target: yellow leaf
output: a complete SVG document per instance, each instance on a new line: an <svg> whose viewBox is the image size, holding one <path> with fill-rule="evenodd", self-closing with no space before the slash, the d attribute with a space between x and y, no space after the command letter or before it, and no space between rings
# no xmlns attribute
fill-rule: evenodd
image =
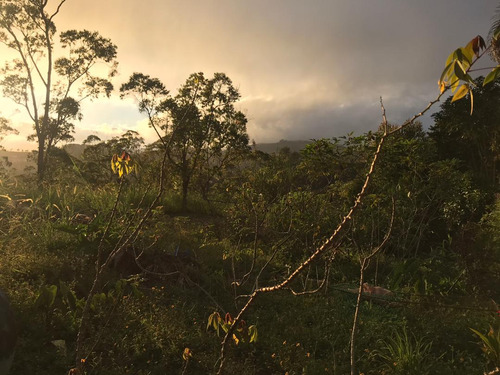
<svg viewBox="0 0 500 375"><path fill-rule="evenodd" d="M183 352L183 360L187 361L191 356L192 358L192 351L187 347L186 347Z"/></svg>
<svg viewBox="0 0 500 375"><path fill-rule="evenodd" d="M446 87L446 85L444 81L440 81L438 82L440 89L440 93L443 93L445 91Z"/></svg>
<svg viewBox="0 0 500 375"><path fill-rule="evenodd" d="M449 66L453 63L456 58L456 51L455 51L451 53L448 57L446 61L446 62L445 66Z"/></svg>
<svg viewBox="0 0 500 375"><path fill-rule="evenodd" d="M464 54L467 58L469 62L470 63L471 63L475 54L472 41L468 43L465 48L462 49Z"/></svg>
<svg viewBox="0 0 500 375"><path fill-rule="evenodd" d="M448 80L451 73L453 73L453 66L454 61L453 61L448 64L447 65L443 71L439 81L437 82L441 85L442 82L443 84Z"/></svg>
<svg viewBox="0 0 500 375"><path fill-rule="evenodd" d="M472 115L473 111L473 93L471 89L469 92L470 95L471 107L470 115Z"/></svg>
<svg viewBox="0 0 500 375"><path fill-rule="evenodd" d="M455 92L459 86L460 84L460 80L455 74L451 74L453 75L450 78L450 84L452 92Z"/></svg>
<svg viewBox="0 0 500 375"><path fill-rule="evenodd" d="M493 81L499 77L500 77L500 66L498 66L492 70L485 78L483 82L483 86L484 86Z"/></svg>
<svg viewBox="0 0 500 375"><path fill-rule="evenodd" d="M472 62L474 54L474 52L472 48L472 44L471 46L467 45L465 48L461 48L462 53L465 60L461 60L461 62L466 68L470 67L470 65Z"/></svg>
<svg viewBox="0 0 500 375"><path fill-rule="evenodd" d="M461 99L462 98L469 92L469 88L468 86L464 84L458 89L452 99L452 102L454 102Z"/></svg>
<svg viewBox="0 0 500 375"><path fill-rule="evenodd" d="M237 335L233 334L233 339L236 345L238 345L238 344L240 340L235 336Z"/></svg>

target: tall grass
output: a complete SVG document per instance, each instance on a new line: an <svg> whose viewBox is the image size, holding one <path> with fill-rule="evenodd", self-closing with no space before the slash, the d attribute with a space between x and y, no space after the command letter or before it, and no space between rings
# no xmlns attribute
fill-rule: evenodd
<svg viewBox="0 0 500 375"><path fill-rule="evenodd" d="M430 373L431 365L434 361L429 360L432 346L432 342L422 338L418 338L412 333L410 337L405 326L401 331L394 331L393 337L381 341L382 348L373 352L374 356L381 360L382 364L381 369L384 373L398 375L425 375Z"/></svg>

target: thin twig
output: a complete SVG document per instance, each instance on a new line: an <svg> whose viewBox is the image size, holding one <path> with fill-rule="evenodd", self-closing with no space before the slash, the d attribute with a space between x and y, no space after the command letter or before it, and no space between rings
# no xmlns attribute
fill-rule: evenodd
<svg viewBox="0 0 500 375"><path fill-rule="evenodd" d="M392 210L391 219L388 230L383 240L368 256L364 257L361 263L360 270L360 274L357 298L351 333L350 348L350 355L351 375L355 375L355 342L357 331L357 326L359 315L362 293L363 295L364 272L368 265L371 259L378 254L385 245L389 239L392 232L394 222L395 214L395 202L393 197L392 202ZM384 120L384 124L387 125L387 122L385 118L385 109L383 112ZM387 133L387 126L385 126L385 133ZM382 100L381 102L382 108L383 108Z"/></svg>
<svg viewBox="0 0 500 375"><path fill-rule="evenodd" d="M124 183L124 179L123 176L120 180L119 188L111 211L111 215L108 221L104 232L101 237L98 247L98 253L96 263L96 271L97 273L101 265L102 259L103 247L105 239L106 238L113 221L115 215L116 215L118 203L121 196L122 191Z"/></svg>
<svg viewBox="0 0 500 375"><path fill-rule="evenodd" d="M226 333L221 343L220 358L216 361L220 365L216 374L221 375L223 371L225 360L225 350L231 336L235 328L239 323L247 309L251 306L258 295L265 293L274 292L282 289L287 286L312 262L334 246L334 242L340 237L359 208L369 186L384 143L387 138L412 124L418 118L424 115L434 104L438 102L448 89L447 87L419 113L415 115L399 127L389 132L387 130L380 140L375 152L363 185L352 206L329 238L306 260L295 269L283 282L267 287L257 289L250 295L247 302L237 315L233 324Z"/></svg>
<svg viewBox="0 0 500 375"><path fill-rule="evenodd" d="M491 371L486 373L485 371L484 375L493 375L500 374L500 368L496 367L498 368L495 368L495 369Z"/></svg>
<svg viewBox="0 0 500 375"><path fill-rule="evenodd" d="M330 271L330 267L329 262L326 262L325 267L325 272L324 277L320 284L316 289L312 290L305 290L301 292L296 292L291 288L289 288L290 292L295 296L309 295L314 294L320 291L326 284Z"/></svg>

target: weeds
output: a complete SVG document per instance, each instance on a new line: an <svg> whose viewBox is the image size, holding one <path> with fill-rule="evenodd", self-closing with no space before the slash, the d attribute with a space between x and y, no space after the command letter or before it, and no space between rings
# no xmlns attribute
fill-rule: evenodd
<svg viewBox="0 0 500 375"><path fill-rule="evenodd" d="M382 361L381 370L388 374L401 375L424 375L429 374L433 361L429 359L433 343L422 338L417 338L413 333L409 336L405 326L401 331L394 331L393 336L385 340L381 341L382 346L380 350L373 351L372 354L376 358Z"/></svg>

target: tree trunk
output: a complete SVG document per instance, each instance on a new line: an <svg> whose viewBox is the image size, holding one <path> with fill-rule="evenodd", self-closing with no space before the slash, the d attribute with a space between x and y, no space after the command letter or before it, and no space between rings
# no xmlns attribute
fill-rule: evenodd
<svg viewBox="0 0 500 375"><path fill-rule="evenodd" d="M43 179L45 171L44 145L44 141L39 139L38 144L37 168L37 174L39 182Z"/></svg>

